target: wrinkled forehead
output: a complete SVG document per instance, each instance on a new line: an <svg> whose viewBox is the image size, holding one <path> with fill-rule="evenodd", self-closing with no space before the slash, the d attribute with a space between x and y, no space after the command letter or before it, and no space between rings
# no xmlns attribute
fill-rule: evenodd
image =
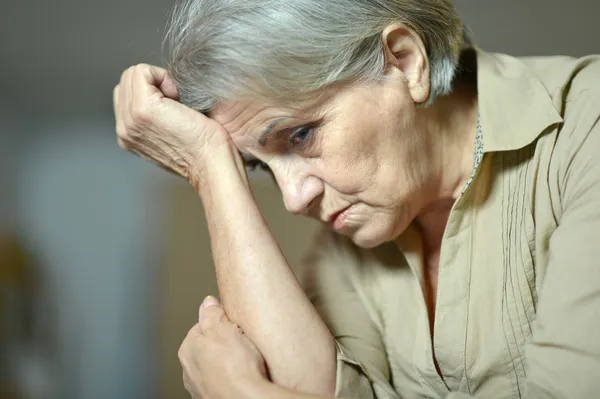
<svg viewBox="0 0 600 399"><path fill-rule="evenodd" d="M306 102L293 107L288 105L276 105L262 101L223 101L217 104L208 115L223 126L236 141L250 139L255 141L263 134L283 124L289 125L306 123L316 114L318 109L321 104L314 102L310 103Z"/></svg>

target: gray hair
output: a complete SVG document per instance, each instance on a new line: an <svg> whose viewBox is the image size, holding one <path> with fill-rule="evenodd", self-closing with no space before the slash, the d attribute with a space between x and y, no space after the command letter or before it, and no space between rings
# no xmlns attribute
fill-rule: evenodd
<svg viewBox="0 0 600 399"><path fill-rule="evenodd" d="M386 26L395 22L404 22L419 34L426 47L430 64L430 95L426 105L431 104L437 97L451 92L461 47L465 44L465 30L450 0L182 0L174 7L165 42L170 46L169 69L177 85L182 103L205 113L222 100L252 99L259 95L277 103L292 104L313 98L333 84L341 82L373 82L383 77L385 63L381 35Z"/></svg>

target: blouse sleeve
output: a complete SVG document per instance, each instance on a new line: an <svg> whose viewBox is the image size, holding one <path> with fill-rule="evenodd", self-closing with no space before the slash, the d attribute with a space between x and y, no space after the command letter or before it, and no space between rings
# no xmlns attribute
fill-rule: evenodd
<svg viewBox="0 0 600 399"><path fill-rule="evenodd" d="M358 259L331 234L323 232L319 237L316 248L308 258L300 276L300 280L307 295L328 326L336 342L337 356L336 397L355 398L398 398L389 381L390 374L385 350L380 333L370 318L356 290L352 285L348 273L352 273L352 267L347 267Z"/></svg>

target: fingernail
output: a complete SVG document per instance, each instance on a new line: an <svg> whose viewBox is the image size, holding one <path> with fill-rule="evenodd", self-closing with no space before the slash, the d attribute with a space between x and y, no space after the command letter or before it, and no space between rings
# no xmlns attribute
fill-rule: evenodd
<svg viewBox="0 0 600 399"><path fill-rule="evenodd" d="M213 306L217 306L220 304L218 300L218 299L213 296L208 296L204 299L203 304L203 308L207 308Z"/></svg>

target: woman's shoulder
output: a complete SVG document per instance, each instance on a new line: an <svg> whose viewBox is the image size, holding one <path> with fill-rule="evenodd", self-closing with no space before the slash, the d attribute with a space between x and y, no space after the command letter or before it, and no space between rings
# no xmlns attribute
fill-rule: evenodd
<svg viewBox="0 0 600 399"><path fill-rule="evenodd" d="M391 263L396 264L402 261L403 257L395 243L385 243L377 247L370 249L360 248L347 237L338 234L323 226L316 234L311 245L308 250L304 260L304 264L326 264L326 267L334 267L343 268L347 270L353 269L357 272L362 269L365 269L365 264L370 266L366 269L373 270L373 266L378 265L384 266Z"/></svg>
<svg viewBox="0 0 600 399"><path fill-rule="evenodd" d="M549 86L549 92L552 96L557 110L562 118L555 145L556 154L562 154L566 163L571 163L576 155L587 147L594 146L595 158L600 159L600 153L596 150L600 137L600 56L587 56L580 58L572 58L557 62L546 67L550 71L546 74L559 79L554 86Z"/></svg>
<svg viewBox="0 0 600 399"><path fill-rule="evenodd" d="M600 54L596 55L588 55L583 57L557 56L521 57L519 58L527 67L542 83L548 92L552 97L560 113L565 117L566 106L573 98L581 95L585 95L589 98L600 98ZM596 102L597 105L600 110L600 102Z"/></svg>
<svg viewBox="0 0 600 399"><path fill-rule="evenodd" d="M583 147L592 145L591 135L600 135L600 128L598 121L600 114L600 55L589 55L584 57L554 56L528 57L520 57L519 59L526 67L532 79L540 81L547 92L561 121L556 130L556 136L550 140L553 154L552 161L565 164L569 164L578 151Z"/></svg>
<svg viewBox="0 0 600 399"><path fill-rule="evenodd" d="M537 70L553 99L555 107L562 119L553 139L548 142L552 149L549 172L558 178L557 180L562 208L570 203L569 199L581 192L589 189L597 184L600 179L600 134L600 56L588 56L579 58L542 59L538 61L533 61L537 66ZM584 183L591 187L581 187Z"/></svg>

